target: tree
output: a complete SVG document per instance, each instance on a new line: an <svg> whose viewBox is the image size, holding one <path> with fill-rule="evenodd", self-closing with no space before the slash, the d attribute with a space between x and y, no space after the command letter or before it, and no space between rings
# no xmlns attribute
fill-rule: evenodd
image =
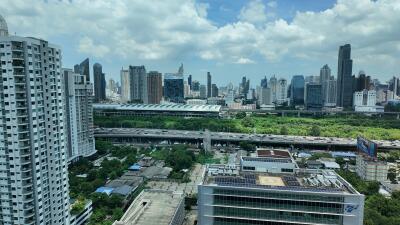
<svg viewBox="0 0 400 225"><path fill-rule="evenodd" d="M310 130L309 133L310 136L320 136L321 132L320 128L318 127L320 126L314 125L313 125Z"/></svg>
<svg viewBox="0 0 400 225"><path fill-rule="evenodd" d="M397 182L396 181L396 170L394 168L390 168L388 171L387 178L393 183Z"/></svg>
<svg viewBox="0 0 400 225"><path fill-rule="evenodd" d="M286 126L282 126L280 129L280 134L283 135L288 135L288 130Z"/></svg>
<svg viewBox="0 0 400 225"><path fill-rule="evenodd" d="M246 117L246 112L238 112L235 117L237 118L235 119L242 119Z"/></svg>

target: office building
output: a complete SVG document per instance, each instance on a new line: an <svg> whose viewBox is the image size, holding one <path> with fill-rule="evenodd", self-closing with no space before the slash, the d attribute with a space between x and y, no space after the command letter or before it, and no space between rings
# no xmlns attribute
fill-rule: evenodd
<svg viewBox="0 0 400 225"><path fill-rule="evenodd" d="M395 98L400 97L400 78L396 77L393 77L389 82L389 90L393 93L391 97L393 99L397 99Z"/></svg>
<svg viewBox="0 0 400 225"><path fill-rule="evenodd" d="M188 78L188 84L190 88L191 91L192 89L192 75L189 75Z"/></svg>
<svg viewBox="0 0 400 225"><path fill-rule="evenodd" d="M124 102L129 102L131 97L130 90L130 81L129 70L125 70L122 68L120 72L121 86L121 101Z"/></svg>
<svg viewBox="0 0 400 225"><path fill-rule="evenodd" d="M292 77L291 86L291 104L296 106L297 105L303 105L304 103L304 93L305 83L304 76L302 75L295 75Z"/></svg>
<svg viewBox="0 0 400 225"><path fill-rule="evenodd" d="M191 90L192 91L196 91L196 92L200 91L200 85L199 81L194 80L192 83Z"/></svg>
<svg viewBox="0 0 400 225"><path fill-rule="evenodd" d="M87 157L92 155L96 152L95 147L93 129L93 89L92 84L88 83L85 75L77 74L69 69L63 69L64 92L66 111L65 115L66 119L66 129L68 134L67 138L68 148L68 157L69 161L75 161L82 157Z"/></svg>
<svg viewBox="0 0 400 225"><path fill-rule="evenodd" d="M177 76L174 74L165 74L164 79L164 99L171 102L179 103L183 103L184 101L184 84L183 77Z"/></svg>
<svg viewBox="0 0 400 225"><path fill-rule="evenodd" d="M238 224L255 225L263 225L276 224L280 225L299 224L310 225L314 224L325 225L331 224L340 225L363 225L364 196L358 192L346 181L332 170L316 170L296 169L292 172L277 173L271 172L242 171L235 165L207 165L203 180L198 186L198 225L234 225ZM260 163L260 167L266 166Z"/></svg>
<svg viewBox="0 0 400 225"><path fill-rule="evenodd" d="M361 91L366 90L370 90L371 88L371 77L366 75L366 74L363 70L359 71L358 77L356 79L355 77L353 78L354 84L353 90L358 92Z"/></svg>
<svg viewBox="0 0 400 225"><path fill-rule="evenodd" d="M89 58L87 58L79 64L76 64L74 67L74 73L80 74L85 76L88 83L90 83L90 72L89 68L90 66L89 62Z"/></svg>
<svg viewBox="0 0 400 225"><path fill-rule="evenodd" d="M184 80L184 98L191 97L192 97L191 94L190 87L187 81Z"/></svg>
<svg viewBox="0 0 400 225"><path fill-rule="evenodd" d="M272 98L272 102L275 103L276 103L277 99L277 91L278 81L274 74L270 79L269 82L269 87L271 90Z"/></svg>
<svg viewBox="0 0 400 225"><path fill-rule="evenodd" d="M306 84L305 99L305 105L307 110L321 110L323 106L322 89L322 85L320 84L312 83L308 83Z"/></svg>
<svg viewBox="0 0 400 225"><path fill-rule="evenodd" d="M145 67L143 65L141 66L129 66L129 74L131 101L138 102L140 102L146 104L148 103L147 94L147 75Z"/></svg>
<svg viewBox="0 0 400 225"><path fill-rule="evenodd" d="M383 112L385 107L381 106L377 106L376 103L376 91L374 90L364 90L359 92L354 92L354 97L353 95L354 102L353 106L355 111L360 112Z"/></svg>
<svg viewBox="0 0 400 225"><path fill-rule="evenodd" d="M212 84L211 82L212 82L211 78L212 80L210 72L207 72L207 97L211 97L212 92L211 88Z"/></svg>
<svg viewBox="0 0 400 225"><path fill-rule="evenodd" d="M331 72L331 71L330 67L326 64L320 69L320 76L319 80L322 85L324 82L332 79Z"/></svg>
<svg viewBox="0 0 400 225"><path fill-rule="evenodd" d="M160 103L162 99L162 95L163 91L162 86L162 74L156 71L151 71L147 74L147 78L148 104L160 104Z"/></svg>
<svg viewBox="0 0 400 225"><path fill-rule="evenodd" d="M358 176L364 180L371 181L376 181L383 182L387 181L387 175L389 166L388 166L387 162L381 161L359 154L356 158L356 172Z"/></svg>
<svg viewBox="0 0 400 225"><path fill-rule="evenodd" d="M0 87L1 91L0 100L0 122L1 126L0 135L0 155L1 159L0 170L0 194L1 198L0 213L0 225L44 225L48 224L57 225L69 224L69 202L66 137L65 122L65 113L61 71L62 59L60 47L36 38L13 36L7 36L5 21L0 17Z"/></svg>
<svg viewBox="0 0 400 225"><path fill-rule="evenodd" d="M219 93L218 94L219 90L216 84L212 84L211 95L211 97L217 97Z"/></svg>
<svg viewBox="0 0 400 225"><path fill-rule="evenodd" d="M95 102L101 102L106 100L106 86L105 75L102 71L102 65L98 63L95 63L93 66L94 87L94 89Z"/></svg>
<svg viewBox="0 0 400 225"><path fill-rule="evenodd" d="M207 97L207 89L206 85L201 85L199 86L200 98L202 99L206 99Z"/></svg>
<svg viewBox="0 0 400 225"><path fill-rule="evenodd" d="M268 78L267 80L266 75L261 81L261 88L267 88L268 86Z"/></svg>
<svg viewBox="0 0 400 225"><path fill-rule="evenodd" d="M338 68L337 85L336 90L337 88L337 106L345 108L349 108L352 107L353 97L353 85L352 70L352 66L353 62L351 58L351 48L350 44L345 44L347 45L340 46L339 50L338 59Z"/></svg>
<svg viewBox="0 0 400 225"><path fill-rule="evenodd" d="M272 97L271 88L262 88L261 90L261 94L259 100L259 105L269 105L273 104L272 99Z"/></svg>
<svg viewBox="0 0 400 225"><path fill-rule="evenodd" d="M110 92L117 93L117 85L114 79L110 78L106 87L107 87L107 88Z"/></svg>
<svg viewBox="0 0 400 225"><path fill-rule="evenodd" d="M145 189L138 195L127 210L119 221L115 221L112 225L180 225L183 223L185 215L185 210L184 195L170 191L160 190Z"/></svg>

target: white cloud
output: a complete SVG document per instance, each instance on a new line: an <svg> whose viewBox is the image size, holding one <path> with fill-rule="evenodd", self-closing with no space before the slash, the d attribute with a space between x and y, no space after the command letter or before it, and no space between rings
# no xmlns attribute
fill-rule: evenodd
<svg viewBox="0 0 400 225"><path fill-rule="evenodd" d="M239 58L236 62L238 64L253 64L256 62L248 58L241 58L243 57Z"/></svg>
<svg viewBox="0 0 400 225"><path fill-rule="evenodd" d="M95 44L94 43L92 39L88 37L84 37L79 41L78 51L82 53L90 54L96 57L101 58L103 57L110 52L110 50L107 46Z"/></svg>
<svg viewBox="0 0 400 225"><path fill-rule="evenodd" d="M43 37L50 40L61 37L69 39L75 46L64 46L64 48L72 48L91 56L113 59L120 57L132 59L156 60L170 58L197 57L201 59L227 63L249 62L257 56L261 56L270 61L278 61L290 57L311 60L337 57L338 46L347 43L352 43L354 63L367 70L372 67L395 66L398 61L400 41L400 30L397 26L400 22L400 0L339 0L332 8L319 12L298 12L290 22L279 18L271 19L270 15L277 6L276 1L270 1L265 4L259 0L253 0L243 7L237 20L222 26L217 26L207 18L208 5L198 3L194 0L140 1L76 0L72 1L2 0L0 11L8 22L10 33L17 32L18 35Z"/></svg>

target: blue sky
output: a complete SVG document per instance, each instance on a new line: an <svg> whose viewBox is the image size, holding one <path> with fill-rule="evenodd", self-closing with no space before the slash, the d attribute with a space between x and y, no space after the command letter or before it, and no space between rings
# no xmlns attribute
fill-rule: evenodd
<svg viewBox="0 0 400 225"><path fill-rule="evenodd" d="M290 79L293 74L318 75L321 67L327 63L336 75L338 46L347 43L352 43L353 73L357 74L359 70L364 70L367 74L384 81L395 75L399 75L400 41L400 0L337 0L227 0L157 0L153 1L141 0L123 0L119 1L97 0L90 1L84 0L3 0L0 6L0 13L7 20L10 32L18 35L39 37L60 45L63 51L63 66L71 68L88 56L92 66L96 61L102 64L107 78L119 79L120 68L130 65L145 65L147 70L157 70L163 73L176 71L181 63L184 63L185 74L193 74L194 78L204 83L207 71L212 72L214 84L224 85L230 82L239 83L242 76L250 78L252 86L258 85L262 77L274 75Z"/></svg>

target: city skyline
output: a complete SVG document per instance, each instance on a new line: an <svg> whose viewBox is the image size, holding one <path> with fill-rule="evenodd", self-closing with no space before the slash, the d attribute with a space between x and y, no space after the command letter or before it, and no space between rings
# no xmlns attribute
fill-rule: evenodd
<svg viewBox="0 0 400 225"><path fill-rule="evenodd" d="M399 44L395 27L395 18L399 15L396 11L399 3L395 1L357 1L357 7L352 7L352 1L326 1L317 4L304 0L295 3L288 1L236 1L230 5L227 1L210 2L204 1L177 1L165 6L161 2L154 3L154 8L144 3L131 4L127 2L111 5L101 1L87 3L83 1L35 3L35 8L28 14L26 2L13 1L8 3L6 8L0 6L0 10L8 22L10 34L42 37L61 45L64 53L63 59L64 63L63 67L72 68L75 63L89 57L91 61L101 63L107 79L112 78L119 81L120 68L130 65L145 65L148 69L166 73L175 71L182 62L185 67L186 75L193 74L193 79L205 83L207 71L211 72L215 85L224 85L227 78L236 82L243 76L257 81L266 75L286 78L288 81L294 74L318 75L321 65L328 64L332 69L332 75L337 76L337 47L348 43L352 45L353 73L363 70L368 74L385 82L399 73L396 64L397 51ZM150 19L158 21L157 8L164 8L168 16L168 11L181 12L182 15L167 18L173 25L166 22L160 27L156 24L148 24ZM138 18L128 12L142 9L146 16ZM365 27L364 23L372 26L375 20L384 21L386 27L374 26ZM336 35L322 26L324 22L335 28ZM149 25L153 30L141 28L138 24ZM68 25L57 20L68 18ZM188 21L195 22L195 26L187 25ZM98 17L101 25L93 23ZM60 18L50 17L57 12ZM305 40L301 43L295 43L299 39ZM75 16L75 12L86 17ZM160 35L149 35L150 31ZM77 24L86 24L83 26L74 26ZM83 12L84 8L92 10ZM44 29L33 29L38 26ZM136 22L128 26L132 20Z"/></svg>

